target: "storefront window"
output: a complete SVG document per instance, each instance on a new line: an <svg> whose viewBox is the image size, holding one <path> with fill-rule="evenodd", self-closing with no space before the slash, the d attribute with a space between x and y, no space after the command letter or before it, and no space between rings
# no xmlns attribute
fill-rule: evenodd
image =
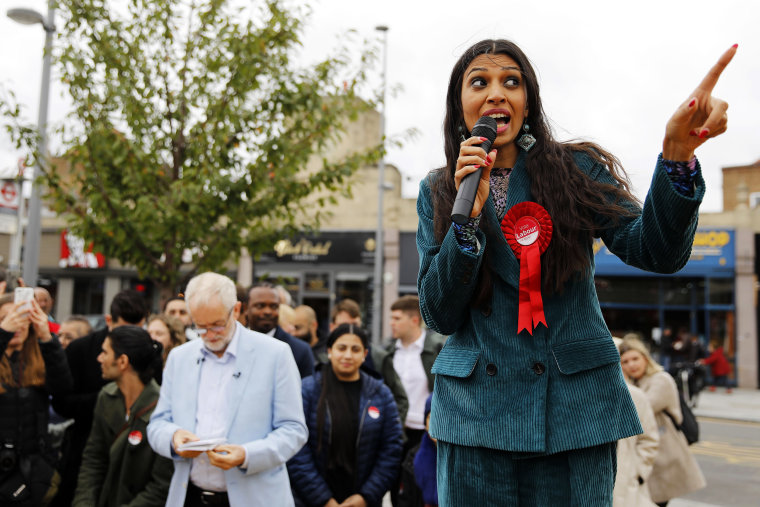
<svg viewBox="0 0 760 507"><path fill-rule="evenodd" d="M104 306L104 282L102 278L78 278L74 280L74 286L72 310L72 314L85 315L102 315Z"/></svg>
<svg viewBox="0 0 760 507"><path fill-rule="evenodd" d="M654 278L595 277L595 282L598 298L601 303L625 303L657 305L658 301L658 279Z"/></svg>
<svg viewBox="0 0 760 507"><path fill-rule="evenodd" d="M730 305L734 303L734 279L712 278L709 281L709 291L710 295L709 300L710 304L723 304Z"/></svg>
<svg viewBox="0 0 760 507"><path fill-rule="evenodd" d="M692 292L696 290L697 280L684 278L663 278L664 301L664 305L692 305Z"/></svg>
<svg viewBox="0 0 760 507"><path fill-rule="evenodd" d="M659 327L659 317L656 309L646 310L619 308L602 308L603 317L612 335L621 338L630 333L636 333L643 337L647 341L651 339L652 329Z"/></svg>
<svg viewBox="0 0 760 507"><path fill-rule="evenodd" d="M311 293L329 293L330 287L330 277L329 273L306 273L304 277L304 291Z"/></svg>

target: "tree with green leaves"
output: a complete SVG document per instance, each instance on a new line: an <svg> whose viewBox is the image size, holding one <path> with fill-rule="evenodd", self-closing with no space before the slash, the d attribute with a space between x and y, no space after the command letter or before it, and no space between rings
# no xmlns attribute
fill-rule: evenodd
<svg viewBox="0 0 760 507"><path fill-rule="evenodd" d="M43 164L46 199L55 211L66 218L72 232L91 241L107 256L136 267L140 277L152 280L166 294L196 272L219 269L246 248L254 255L270 248L277 238L318 226L325 212L312 197L345 190L348 179L358 168L380 159L381 145L333 161L324 156L360 114L373 108L375 103L359 98L375 53L365 42L357 50L344 43L326 59L306 67L293 62L300 45L307 9L272 0L244 4L222 0L128 0L59 0L55 62L73 106L70 116L55 132L63 164ZM20 110L5 98L0 104L7 126L18 146L34 147L36 130L22 122ZM181 258L192 253L189 263Z"/></svg>

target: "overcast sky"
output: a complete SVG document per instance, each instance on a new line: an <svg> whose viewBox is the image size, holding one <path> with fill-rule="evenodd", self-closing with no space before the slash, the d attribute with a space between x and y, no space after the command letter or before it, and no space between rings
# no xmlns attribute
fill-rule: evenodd
<svg viewBox="0 0 760 507"><path fill-rule="evenodd" d="M312 0L314 12L305 34L304 59L315 59L333 49L336 34L355 28L361 37L377 37L376 25L388 25L388 86L401 89L387 100L387 135L393 135L415 127L420 136L389 152L387 161L397 166L405 177L404 196L415 197L420 179L432 168L443 164L441 125L443 121L445 90L452 65L469 45L484 38L510 38L523 48L538 72L545 109L560 139L583 138L596 141L618 156L631 177L637 194L643 198L648 188L667 119L680 102L685 100L724 50L738 42L739 51L717 85L715 95L729 102L729 130L697 151L708 187L702 211L718 211L722 208L721 167L749 164L760 158L760 1L644 0L625 2L582 0L574 2L554 0L540 2L499 0L461 1L384 0L369 2L342 0ZM39 97L43 29L17 24L0 15L0 80L16 92L20 101L28 106L27 117L36 119ZM6 135L0 131L0 169L14 167L20 153L11 150ZM27 6L45 12L45 0L0 0L3 13L10 7ZM66 110L56 86L51 94L51 121L60 120Z"/></svg>

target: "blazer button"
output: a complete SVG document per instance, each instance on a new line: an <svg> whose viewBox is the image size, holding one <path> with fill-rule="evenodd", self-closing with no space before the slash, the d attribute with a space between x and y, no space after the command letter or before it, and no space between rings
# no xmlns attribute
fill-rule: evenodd
<svg viewBox="0 0 760 507"><path fill-rule="evenodd" d="M486 367L486 373L490 376L495 376L497 372L497 368L495 364L491 363L488 363Z"/></svg>
<svg viewBox="0 0 760 507"><path fill-rule="evenodd" d="M532 367L532 369L536 375L541 375L545 372L545 368L546 369L544 364L540 362L536 362Z"/></svg>

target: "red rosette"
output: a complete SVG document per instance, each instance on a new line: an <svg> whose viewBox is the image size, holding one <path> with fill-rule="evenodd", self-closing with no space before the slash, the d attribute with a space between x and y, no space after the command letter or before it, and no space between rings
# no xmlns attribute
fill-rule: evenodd
<svg viewBox="0 0 760 507"><path fill-rule="evenodd" d="M540 256L546 249L550 243L553 229L551 218L547 211L537 203L526 201L513 206L505 215L501 223L501 228L508 243L520 262L519 295L518 328L518 334L525 328L531 335L536 326L541 323L548 328L543 309L543 303L541 293L541 271Z"/></svg>

